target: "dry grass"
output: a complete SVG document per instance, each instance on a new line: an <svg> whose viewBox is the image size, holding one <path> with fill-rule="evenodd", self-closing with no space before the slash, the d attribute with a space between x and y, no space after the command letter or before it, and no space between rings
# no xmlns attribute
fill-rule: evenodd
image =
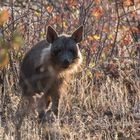
<svg viewBox="0 0 140 140"><path fill-rule="evenodd" d="M57 119L53 123L39 124L34 116L30 115L27 117L25 117L20 129L21 135L21 140L32 140L30 139L41 140L48 139L57 140L61 139L68 140L79 140L81 139L90 140L140 140L140 118L139 114L140 108L140 89L138 81L132 79L132 75L127 77L127 79L121 76L117 79L113 79L108 77L108 76L97 85L93 83L93 77L88 77L84 71L75 76L74 76L71 84L69 88L69 92L64 95L61 99L59 109L59 115ZM19 113L22 113L23 108L18 108L21 101L20 90L18 90L18 84L14 85L9 84L7 79L5 79L5 92L1 96L1 103L2 109L1 113L2 119L0 130L1 134L0 135L1 139L8 140L15 140L17 136L18 121ZM7 77L14 76L7 73Z"/></svg>

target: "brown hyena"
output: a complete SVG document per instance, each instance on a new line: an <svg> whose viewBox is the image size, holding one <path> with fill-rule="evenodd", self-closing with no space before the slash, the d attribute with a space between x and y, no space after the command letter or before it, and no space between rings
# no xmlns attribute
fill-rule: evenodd
<svg viewBox="0 0 140 140"><path fill-rule="evenodd" d="M25 56L21 64L20 74L20 78L19 82L22 89L23 95L28 98L29 104L29 108L34 109L37 107L40 119L45 114L46 110L49 105L50 101L52 104L50 111L54 112L55 115L59 114L58 113L58 107L60 95L61 95L63 91L66 87L67 80L69 79L71 74L77 69L80 64L82 60L82 59L78 44L82 39L83 35L83 26L80 26L76 31L71 34L73 35L58 35L56 31L50 26L48 26L47 35L47 39L39 42L33 47L31 49ZM35 98L36 93L37 94L41 96L39 98Z"/></svg>

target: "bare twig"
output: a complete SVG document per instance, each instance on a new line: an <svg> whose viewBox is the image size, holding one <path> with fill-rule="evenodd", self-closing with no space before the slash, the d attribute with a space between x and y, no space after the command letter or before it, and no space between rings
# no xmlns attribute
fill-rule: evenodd
<svg viewBox="0 0 140 140"><path fill-rule="evenodd" d="M115 35L114 41L112 47L111 52L110 50L109 58L111 58L116 48L116 52L117 51L116 44L118 33L119 26L120 24L120 20L118 8L118 4L117 0L115 0L115 6L117 14L117 23ZM117 55L117 52L116 53L115 55Z"/></svg>

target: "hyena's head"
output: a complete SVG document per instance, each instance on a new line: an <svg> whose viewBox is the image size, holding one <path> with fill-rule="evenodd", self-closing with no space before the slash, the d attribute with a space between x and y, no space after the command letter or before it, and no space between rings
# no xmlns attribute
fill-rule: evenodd
<svg viewBox="0 0 140 140"><path fill-rule="evenodd" d="M47 40L51 45L51 59L53 62L53 64L57 69L62 70L74 70L81 63L82 59L78 44L78 43L82 41L83 35L83 26L81 26L76 30L71 34L73 35L58 35L56 31L50 26L48 28L47 36Z"/></svg>

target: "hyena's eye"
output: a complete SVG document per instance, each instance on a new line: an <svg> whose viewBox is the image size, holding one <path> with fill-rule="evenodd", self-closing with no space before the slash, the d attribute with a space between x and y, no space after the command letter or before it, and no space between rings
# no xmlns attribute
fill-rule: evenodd
<svg viewBox="0 0 140 140"><path fill-rule="evenodd" d="M72 53L72 55L76 56L77 54L75 50L73 49L68 50Z"/></svg>
<svg viewBox="0 0 140 140"><path fill-rule="evenodd" d="M59 49L55 50L52 52L56 55L60 53L62 51Z"/></svg>

